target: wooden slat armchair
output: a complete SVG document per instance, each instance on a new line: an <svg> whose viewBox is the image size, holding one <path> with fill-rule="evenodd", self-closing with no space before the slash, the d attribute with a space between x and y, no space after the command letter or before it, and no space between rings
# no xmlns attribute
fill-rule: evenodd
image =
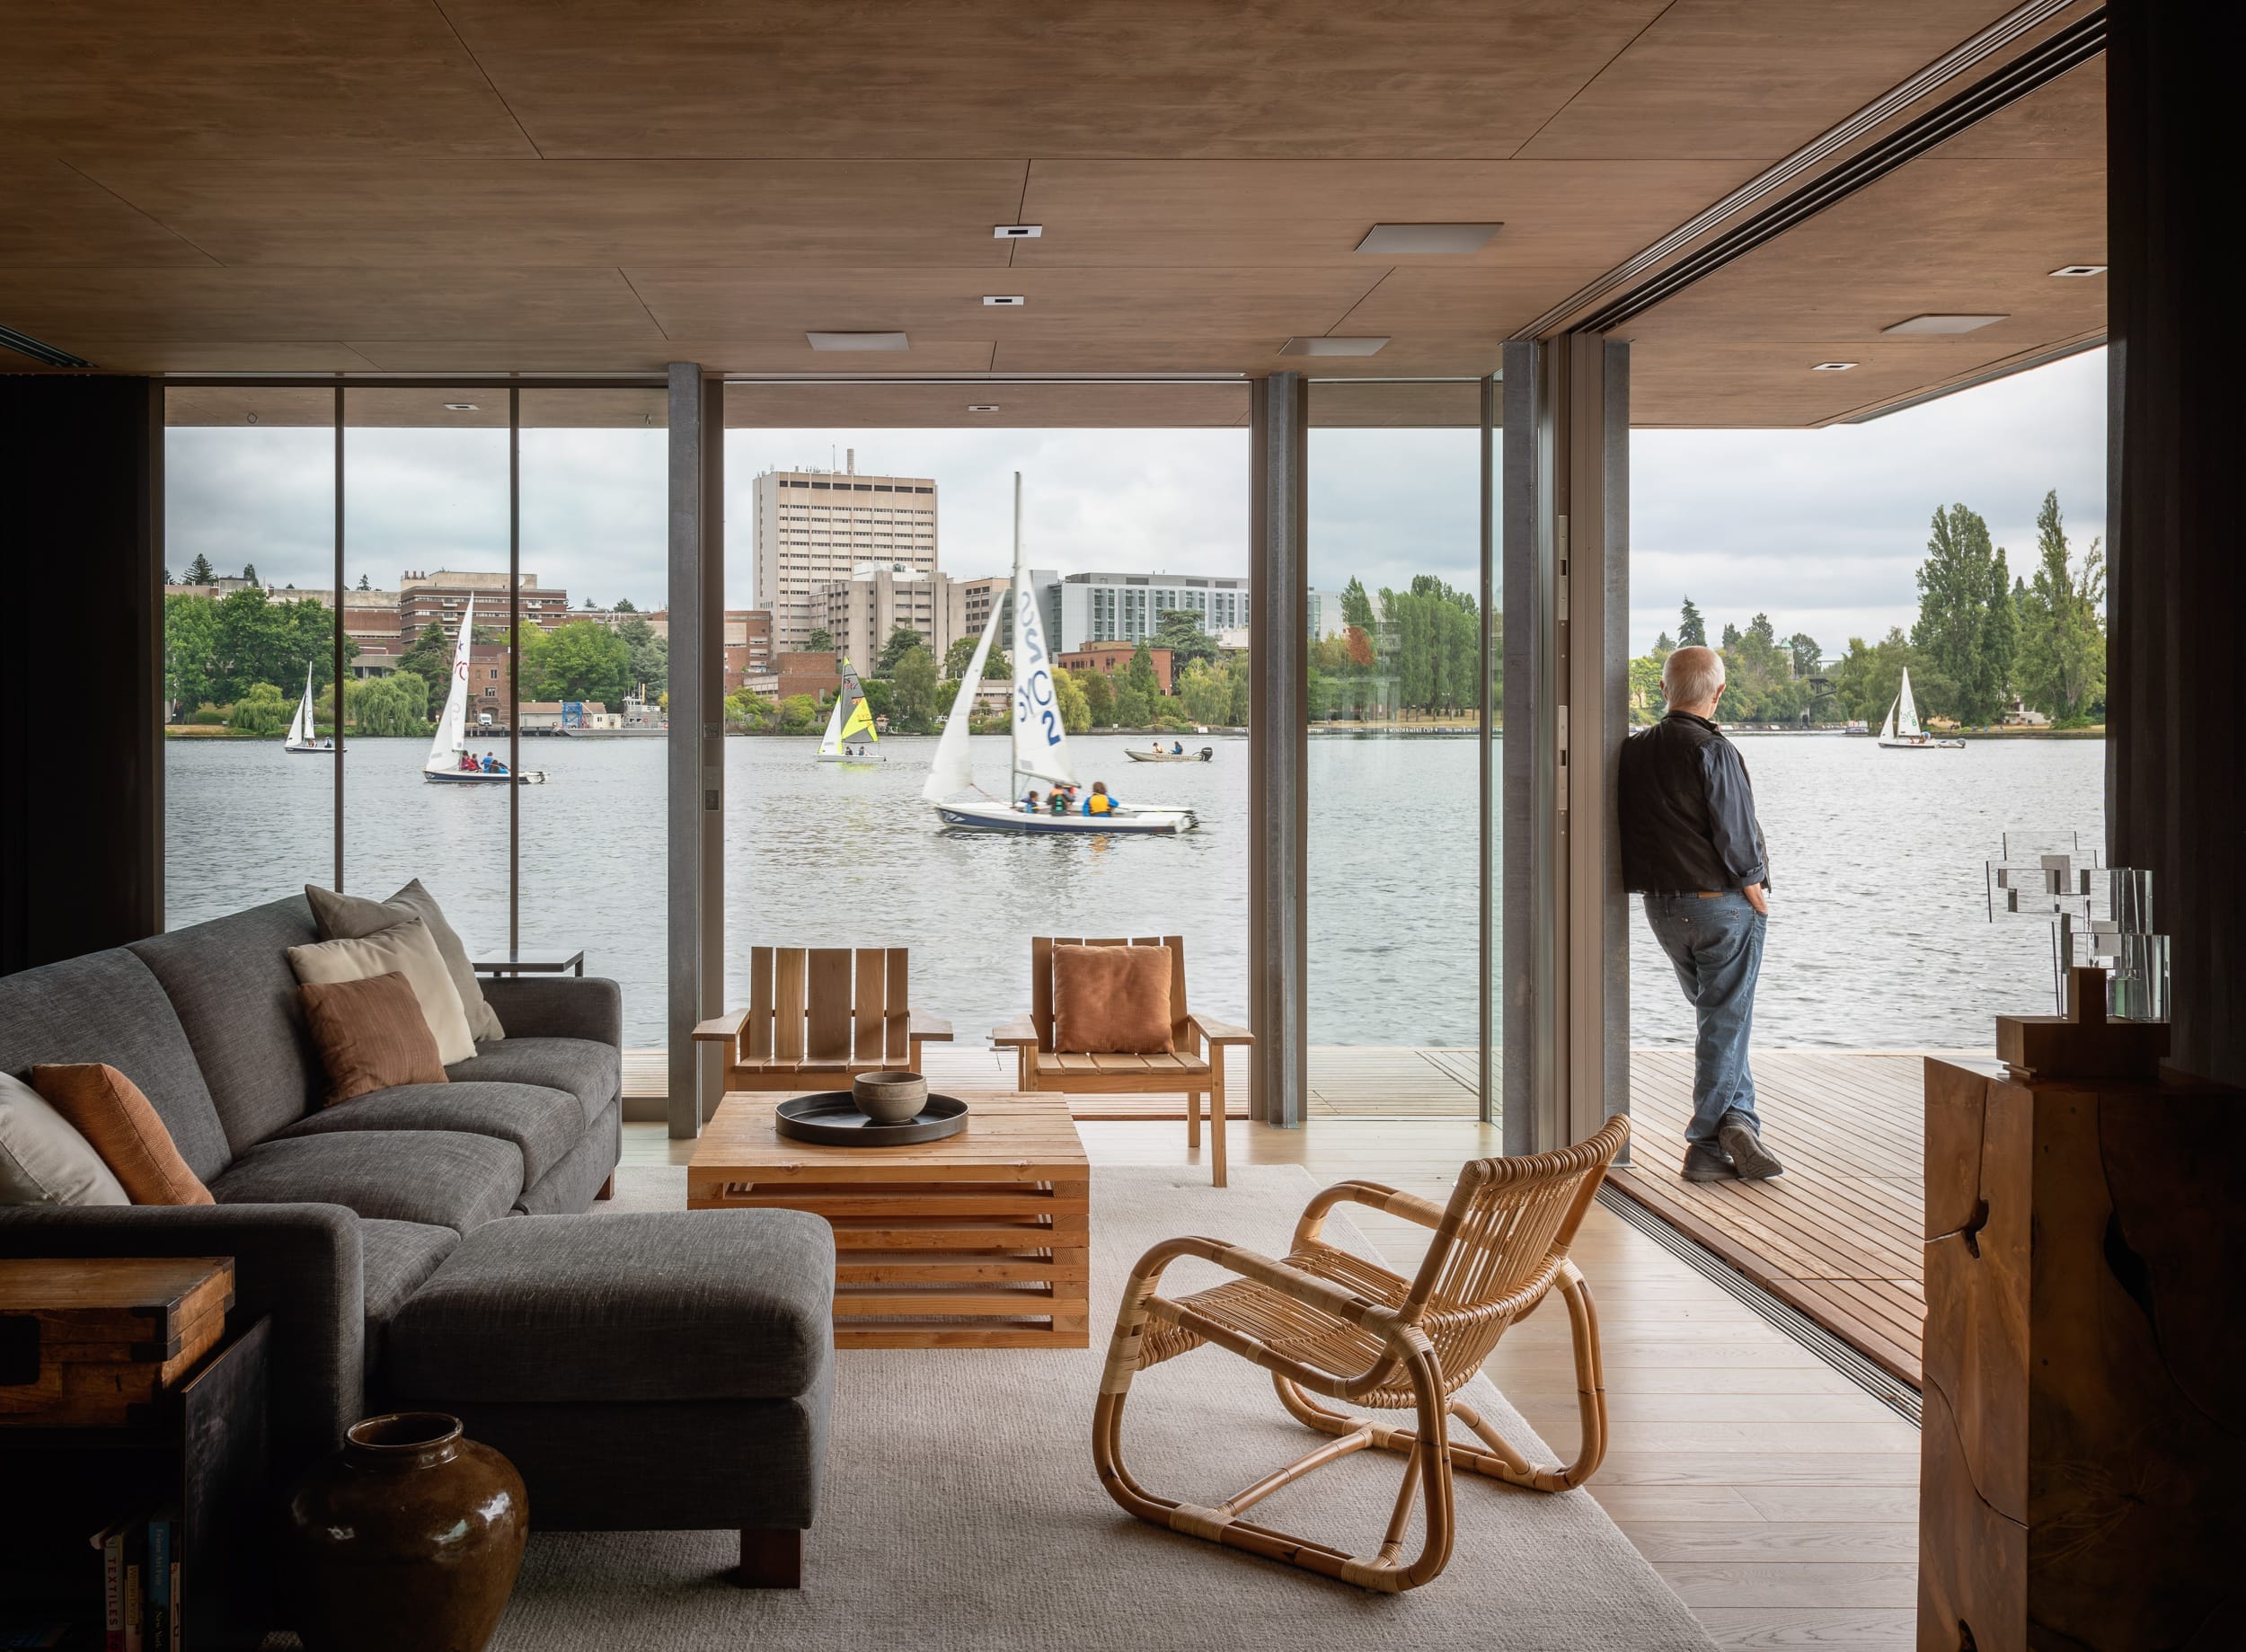
<svg viewBox="0 0 2246 1652"><path fill-rule="evenodd" d="M750 1005L697 1024L693 1038L724 1045L725 1091L773 1091L846 1087L858 1073L886 1070L921 1071L924 1044L952 1039L950 1022L910 1010L908 949L786 948L762 946L750 950Z"/></svg>
<svg viewBox="0 0 2246 1652"><path fill-rule="evenodd" d="M1073 1094L1186 1093L1188 1147L1200 1145L1202 1099L1207 1096L1211 1110L1212 1181L1218 1188L1227 1185L1225 1053L1231 1046L1251 1047L1254 1038L1247 1029L1189 1012L1184 949L1181 937L1077 940L1039 937L1031 941L1032 1008L1030 1013L993 1031L994 1045L1016 1049L1019 1061L1017 1086L1021 1091L1059 1091ZM1055 1037L1053 951L1056 946L1166 946L1172 952L1172 1053L1144 1055L1095 1054L1058 1050Z"/></svg>
<svg viewBox="0 0 2246 1652"><path fill-rule="evenodd" d="M1366 1182L1342 1182L1314 1196L1282 1261L1207 1238L1171 1239L1145 1253L1126 1285L1095 1410L1092 1449L1101 1481L1121 1507L1151 1523L1375 1590L1398 1592L1428 1583L1446 1566L1455 1533L1452 1475L1455 1467L1548 1493L1582 1485L1602 1462L1607 1424L1596 1316L1589 1291L1568 1250L1605 1171L1628 1137L1627 1118L1615 1118L1586 1143L1551 1154L1469 1162L1445 1207ZM1217 1505L1199 1506L1144 1490L1121 1462L1120 1416L1136 1374L1207 1343L1269 1369L1280 1400L1299 1421L1334 1438ZM1458 1396L1509 1327L1558 1287L1570 1316L1582 1440L1575 1462L1563 1467L1534 1467ZM1369 1447L1404 1454L1404 1477L1381 1546L1361 1557L1241 1518L1251 1506L1327 1462ZM1417 1271L1409 1279L1323 1241L1325 1215L1344 1200L1365 1205L1431 1227L1434 1235ZM1238 1278L1176 1300L1157 1294L1163 1270L1179 1256L1201 1257ZM1313 1394L1378 1409L1415 1411L1412 1429L1323 1405ZM1425 1514L1419 1553L1402 1559L1416 1489ZM1451 1438L1455 1416L1487 1450Z"/></svg>

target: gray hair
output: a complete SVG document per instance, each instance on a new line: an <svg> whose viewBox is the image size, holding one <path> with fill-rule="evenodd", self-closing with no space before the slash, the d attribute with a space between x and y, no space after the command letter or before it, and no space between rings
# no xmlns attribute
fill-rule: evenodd
<svg viewBox="0 0 2246 1652"><path fill-rule="evenodd" d="M1726 668L1721 655L1707 647L1689 646L1676 649L1667 656L1661 669L1665 700L1672 707L1701 705L1712 698L1726 682Z"/></svg>

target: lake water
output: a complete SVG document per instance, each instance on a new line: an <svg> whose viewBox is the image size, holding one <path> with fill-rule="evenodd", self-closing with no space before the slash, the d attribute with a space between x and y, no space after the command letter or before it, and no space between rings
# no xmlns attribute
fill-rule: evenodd
<svg viewBox="0 0 2246 1652"><path fill-rule="evenodd" d="M1182 935L1196 1008L1236 1020L1245 1012L1248 750L1243 741L1215 737L1210 764L1132 764L1119 736L1075 738L1078 771L1130 800L1191 806L1204 829L1179 838L1063 838L945 832L918 798L933 739L893 738L878 767L818 764L813 739L729 739L725 885L732 1003L746 1002L745 950L752 943L912 946L917 1008L952 1019L965 1045L1027 1008L1030 935ZM1986 923L1982 868L2007 827L2065 827L2102 842L2103 743L2085 740L1993 740L1952 752L1882 751L1869 738L1740 736L1773 857L1773 918L1757 1006L1756 1041L1769 1047L1977 1047L1989 1043L1994 1013L2048 1008L2048 932ZM1475 746L1472 739L1318 738L1310 743L1310 1037L1313 1044L1471 1045L1476 1037ZM522 788L522 933L526 948L584 948L589 969L623 984L627 1044L662 1043L665 996L664 748L661 740L525 740L525 765L547 771L549 784ZM168 920L174 928L331 879L332 764L261 743L167 744ZM345 887L377 897L420 876L475 951L507 943L507 790L424 784L420 740L368 740L348 755ZM1632 910L1633 1039L1689 1044L1692 1026L1668 966ZM1004 781L1006 741L977 738L977 773L988 788Z"/></svg>

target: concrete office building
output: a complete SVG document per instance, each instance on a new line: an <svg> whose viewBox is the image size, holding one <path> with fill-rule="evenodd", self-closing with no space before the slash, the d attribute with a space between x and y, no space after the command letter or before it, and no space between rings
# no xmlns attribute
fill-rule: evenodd
<svg viewBox="0 0 2246 1652"><path fill-rule="evenodd" d="M954 633L978 639L995 604L1000 610L1000 628L993 647L1004 650L1011 646L1012 619L1012 576L993 575L951 582L959 610ZM1028 573L1033 587L1039 594L1039 605L1047 633L1057 649L1060 631L1061 575L1057 570L1031 569Z"/></svg>
<svg viewBox="0 0 2246 1652"><path fill-rule="evenodd" d="M756 478L754 517L755 605L773 614L773 647L777 650L801 650L819 623L811 617L814 593L837 582L850 581L860 563L877 562L927 576L935 573L938 557L936 484L932 478L860 475L853 471L783 470L765 472Z"/></svg>
<svg viewBox="0 0 2246 1652"><path fill-rule="evenodd" d="M1246 578L1090 572L1067 575L1057 583L1059 649L1071 652L1092 641L1136 641L1159 631L1163 613L1174 610L1191 611L1200 616L1202 630L1211 632L1250 624L1250 580Z"/></svg>
<svg viewBox="0 0 2246 1652"><path fill-rule="evenodd" d="M895 628L904 625L918 632L940 661L958 632L951 584L943 575L890 564L867 563L852 570L849 576L812 588L806 606L807 630L824 629L830 634L836 653L851 660L862 673L870 671Z"/></svg>

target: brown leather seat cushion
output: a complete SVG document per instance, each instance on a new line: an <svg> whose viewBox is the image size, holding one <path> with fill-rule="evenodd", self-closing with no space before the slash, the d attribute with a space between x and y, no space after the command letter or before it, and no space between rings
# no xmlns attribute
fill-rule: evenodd
<svg viewBox="0 0 2246 1652"><path fill-rule="evenodd" d="M1169 946L1055 946L1052 954L1056 1050L1070 1053L1168 1054L1173 1049L1171 998L1173 960Z"/></svg>

